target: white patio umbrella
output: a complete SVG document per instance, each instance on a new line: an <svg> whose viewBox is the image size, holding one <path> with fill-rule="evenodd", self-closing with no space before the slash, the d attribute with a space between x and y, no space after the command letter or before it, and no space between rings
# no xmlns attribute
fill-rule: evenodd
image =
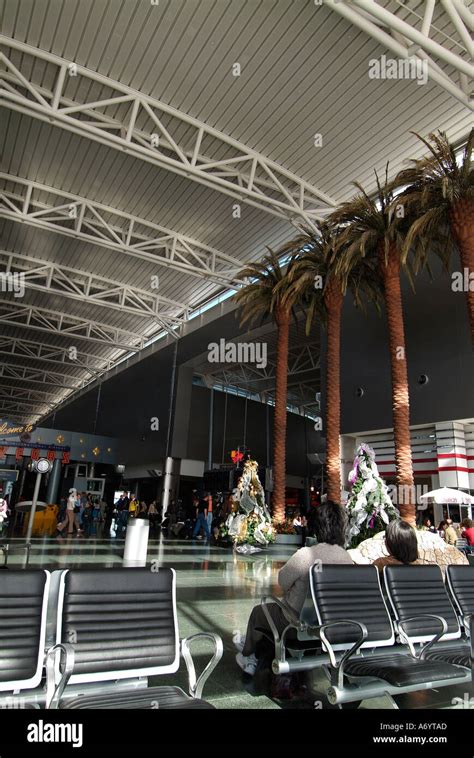
<svg viewBox="0 0 474 758"><path fill-rule="evenodd" d="M474 503L474 497L464 492L451 488L443 487L429 492L428 492L420 496L420 500L427 499L432 499L439 504L448 504L452 503L463 504L467 504Z"/></svg>

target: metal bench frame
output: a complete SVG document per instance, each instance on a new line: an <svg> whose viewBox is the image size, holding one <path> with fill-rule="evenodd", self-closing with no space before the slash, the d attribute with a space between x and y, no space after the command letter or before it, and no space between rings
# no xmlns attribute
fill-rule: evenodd
<svg viewBox="0 0 474 758"><path fill-rule="evenodd" d="M59 709L64 700L85 695L108 694L111 698L119 690L122 697L128 691L134 691L138 688L143 690L148 689L148 676L174 673L178 670L181 655L184 659L188 675L188 690L190 698L200 699L206 682L223 655L223 643L219 635L209 632L200 632L183 639L179 639L176 596L176 572L172 568L172 599L176 645L175 657L171 665L163 666L155 666L126 669L110 672L97 672L86 674L74 674L74 646L70 643L63 642L61 636L65 590L65 581L67 570L61 572L56 620L56 643L47 651L46 662L46 709ZM212 657L197 678L190 645L199 639L207 639L212 641L214 648ZM149 692L158 691L159 687L152 687Z"/></svg>

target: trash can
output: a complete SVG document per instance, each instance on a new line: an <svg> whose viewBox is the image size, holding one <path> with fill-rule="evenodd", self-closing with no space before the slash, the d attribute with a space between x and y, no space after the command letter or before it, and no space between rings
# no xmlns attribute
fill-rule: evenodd
<svg viewBox="0 0 474 758"><path fill-rule="evenodd" d="M149 523L147 519L139 518L129 519L126 530L125 546L124 551L124 562L129 562L133 564L139 563L146 566L148 541L149 535Z"/></svg>

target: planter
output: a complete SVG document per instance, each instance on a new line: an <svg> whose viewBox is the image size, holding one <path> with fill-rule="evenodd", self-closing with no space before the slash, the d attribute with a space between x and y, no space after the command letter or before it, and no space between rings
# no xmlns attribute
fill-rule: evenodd
<svg viewBox="0 0 474 758"><path fill-rule="evenodd" d="M277 546L281 545L285 545L302 546L302 535L296 534L277 534L275 543L271 543Z"/></svg>

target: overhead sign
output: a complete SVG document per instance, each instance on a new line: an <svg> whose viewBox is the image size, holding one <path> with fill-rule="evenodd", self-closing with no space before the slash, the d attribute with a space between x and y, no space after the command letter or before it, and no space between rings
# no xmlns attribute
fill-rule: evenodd
<svg viewBox="0 0 474 758"><path fill-rule="evenodd" d="M0 418L0 437L4 438L9 436L13 437L14 436L30 435L36 427L32 424L16 425L8 420Z"/></svg>

